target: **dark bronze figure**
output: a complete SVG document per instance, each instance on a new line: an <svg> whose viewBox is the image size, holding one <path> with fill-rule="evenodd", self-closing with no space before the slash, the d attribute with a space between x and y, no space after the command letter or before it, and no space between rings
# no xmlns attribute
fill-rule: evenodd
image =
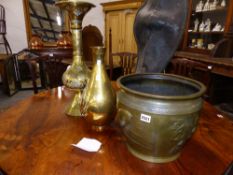
<svg viewBox="0 0 233 175"><path fill-rule="evenodd" d="M136 71L137 73L150 72L159 72L163 71L176 50L182 37L185 25L187 15L188 7L188 0L146 0L143 5L139 10L136 16L134 26L134 32L138 48L138 63Z"/></svg>

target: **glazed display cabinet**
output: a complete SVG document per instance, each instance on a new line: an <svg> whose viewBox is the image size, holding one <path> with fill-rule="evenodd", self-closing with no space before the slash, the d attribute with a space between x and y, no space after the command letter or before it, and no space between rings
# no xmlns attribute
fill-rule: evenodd
<svg viewBox="0 0 233 175"><path fill-rule="evenodd" d="M232 9L233 2L230 0L190 0L190 7L189 14L187 22L187 26L184 39L184 43L183 48L184 50L209 54L216 45L219 42L229 33L231 29L232 17Z"/></svg>

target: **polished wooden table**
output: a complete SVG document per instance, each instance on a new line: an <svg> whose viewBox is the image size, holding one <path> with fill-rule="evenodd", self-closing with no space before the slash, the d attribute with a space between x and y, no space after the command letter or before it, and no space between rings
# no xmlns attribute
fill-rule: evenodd
<svg viewBox="0 0 233 175"><path fill-rule="evenodd" d="M170 163L160 164L149 163L141 160L135 157L127 150L126 141L119 128L113 124L103 133L97 133L91 130L84 118L77 118L67 117L64 113L65 106L70 102L72 95L69 91L60 87L59 88L40 93L22 101L6 111L0 114L0 167L10 175L93 175L150 175L173 175L180 174L185 175L189 174L196 175L219 175L224 172L233 159L233 122L223 115L219 115L218 111L209 104L205 103L200 117L198 129L193 136L187 143L184 148L181 155L177 160ZM76 143L84 137L99 139L103 144L101 148L97 153L90 153L71 146L72 143Z"/></svg>

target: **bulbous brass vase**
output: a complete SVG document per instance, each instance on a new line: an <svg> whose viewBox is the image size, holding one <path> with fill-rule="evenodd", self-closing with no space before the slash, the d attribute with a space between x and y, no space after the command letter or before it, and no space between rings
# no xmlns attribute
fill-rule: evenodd
<svg viewBox="0 0 233 175"><path fill-rule="evenodd" d="M103 47L94 47L92 48L93 54L93 58L96 58L96 63L94 67L93 68L91 76L84 93L84 110L86 114L86 120L92 125L92 129L96 131L103 131L106 125L107 125L114 119L116 110L116 97L115 92L112 87L111 82L109 79L104 66L103 60L105 52L105 48Z"/></svg>
<svg viewBox="0 0 233 175"><path fill-rule="evenodd" d="M128 149L133 155L143 160L155 163L163 163L172 161L178 158L185 143L192 135L196 128L198 123L199 113L202 107L202 103L203 101L201 97L204 93L206 88L203 84L194 80L184 77L166 74L135 74L121 77L117 82L121 89L117 95L117 108L118 110L116 120L121 124L125 137L126 135Z"/></svg>
<svg viewBox="0 0 233 175"><path fill-rule="evenodd" d="M71 27L72 38L73 52L73 61L71 65L64 73L62 78L63 82L63 83L66 87L76 91L77 93L74 98L73 100L66 110L66 114L70 116L82 116L82 112L80 110L81 100L82 92L85 87L90 75L90 71L87 66L83 60L82 36L82 22L83 18L88 11L93 7L95 7L94 5L90 3L77 0L60 0L56 2L57 7L58 6L62 9L68 11Z"/></svg>

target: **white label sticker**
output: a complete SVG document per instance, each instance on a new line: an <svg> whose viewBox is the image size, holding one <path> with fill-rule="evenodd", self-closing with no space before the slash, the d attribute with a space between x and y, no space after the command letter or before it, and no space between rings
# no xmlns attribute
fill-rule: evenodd
<svg viewBox="0 0 233 175"><path fill-rule="evenodd" d="M140 119L140 120L144 122L149 123L151 122L151 116L145 114L141 114Z"/></svg>

